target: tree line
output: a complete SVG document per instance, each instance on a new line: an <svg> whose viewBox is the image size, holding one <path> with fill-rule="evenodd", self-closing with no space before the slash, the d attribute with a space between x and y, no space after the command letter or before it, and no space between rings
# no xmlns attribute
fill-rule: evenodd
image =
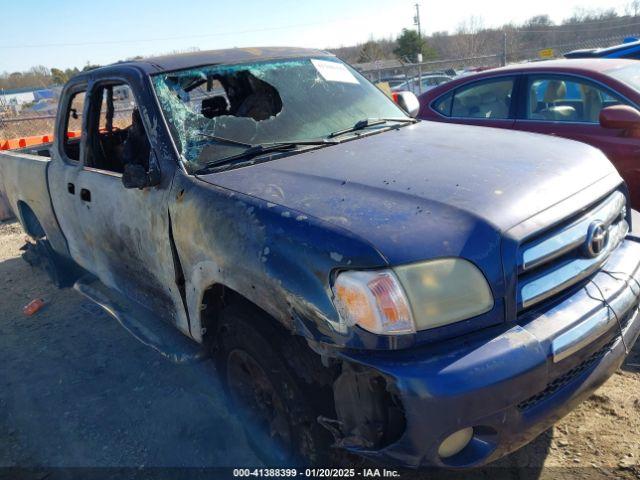
<svg viewBox="0 0 640 480"><path fill-rule="evenodd" d="M405 62L416 62L418 52L422 54L424 61L439 59L460 59L499 54L506 50L508 62L534 58L539 50L550 48L556 48L561 51L573 48L589 47L589 41L638 35L640 31L640 0L634 0L620 13L614 9L594 10L576 9L571 17L557 24L552 21L549 15L537 15L520 24L510 23L498 27L486 28L481 17L471 17L460 23L454 32L438 31L428 36L419 37L415 30L405 29L397 38L373 39L359 45L330 49L338 57L352 64L376 62L380 60L399 59Z"/></svg>
<svg viewBox="0 0 640 480"><path fill-rule="evenodd" d="M91 70L100 67L101 65L88 62L82 69L76 67L64 69L54 68L50 69L41 65L33 67L26 71L9 73L9 72L0 73L0 90L18 89L25 88L47 88L55 86L62 86L71 78L79 73ZM185 49L175 50L158 55L168 55L198 51L199 47L190 47ZM118 61L130 61L139 60L144 57L137 55Z"/></svg>
<svg viewBox="0 0 640 480"><path fill-rule="evenodd" d="M372 39L362 44L330 49L338 57L350 63L366 63L397 58L405 62L415 62L420 52L424 61L439 59L461 59L503 53L506 45L507 61L517 61L535 57L538 50L549 48L576 45L598 39L636 35L640 32L640 0L631 0L620 14L616 9L592 10L576 9L573 15L556 25L548 15L537 15L520 24L509 23L497 28L485 28L481 17L471 17L460 23L454 32L440 31L421 38L415 30L405 28L396 38ZM82 69L76 68L59 69L36 66L26 71L0 73L0 89L39 88L61 85L78 73L99 67L88 63ZM191 48L183 51L194 51L198 48Z"/></svg>
<svg viewBox="0 0 640 480"><path fill-rule="evenodd" d="M77 67L64 69L52 68L50 69L41 65L33 67L26 71L9 73L5 72L0 74L0 90L6 90L26 88L46 88L58 85L64 85L69 79L82 71L86 71L98 67L98 65L87 64L84 68L78 69Z"/></svg>

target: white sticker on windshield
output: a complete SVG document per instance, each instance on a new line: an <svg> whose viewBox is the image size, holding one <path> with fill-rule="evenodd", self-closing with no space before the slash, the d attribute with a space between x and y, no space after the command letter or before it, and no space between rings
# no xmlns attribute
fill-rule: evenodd
<svg viewBox="0 0 640 480"><path fill-rule="evenodd" d="M311 59L311 61L320 74L326 81L356 84L359 84L357 78L349 71L345 65L341 63L321 60Z"/></svg>

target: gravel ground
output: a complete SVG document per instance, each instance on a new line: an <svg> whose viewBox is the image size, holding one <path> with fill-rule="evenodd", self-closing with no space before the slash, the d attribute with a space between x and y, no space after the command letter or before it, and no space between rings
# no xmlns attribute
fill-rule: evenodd
<svg viewBox="0 0 640 480"><path fill-rule="evenodd" d="M256 466L261 464L248 447L242 428L225 403L211 361L185 366L174 365L130 336L113 320L71 289L57 290L40 270L31 267L21 259L19 250L26 237L17 223L0 223L0 438L0 467L167 467ZM498 472L508 472L508 478L640 478L640 343L635 348L622 369L581 406L531 444L476 475L493 479ZM35 298L43 298L47 305L32 318L22 315L22 307ZM403 478L434 478L425 474L406 474Z"/></svg>
<svg viewBox="0 0 640 480"><path fill-rule="evenodd" d="M259 465L258 461L247 446L241 426L226 406L211 361L185 366L173 365L153 350L139 343L111 318L71 289L57 290L43 272L28 265L19 255L25 238L19 224L0 224L0 287L2 294L0 305L0 466L104 467L143 466L222 466ZM32 317L22 315L22 307L35 298L43 298L47 305Z"/></svg>

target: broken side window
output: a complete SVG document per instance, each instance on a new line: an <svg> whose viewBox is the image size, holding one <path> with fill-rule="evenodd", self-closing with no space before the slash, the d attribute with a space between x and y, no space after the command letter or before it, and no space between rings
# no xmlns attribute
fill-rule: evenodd
<svg viewBox="0 0 640 480"><path fill-rule="evenodd" d="M118 173L122 173L126 164L138 164L148 169L150 150L150 145L135 98L128 84L110 83L94 86L91 108L92 114L88 123L89 139L86 161L88 166L99 169Z"/></svg>
<svg viewBox="0 0 640 480"><path fill-rule="evenodd" d="M332 132L351 127L357 122L369 118L407 117L387 96L349 67L332 57L272 61L225 66L214 65L156 75L153 79L156 94L179 152L189 171L196 171L208 163L240 154L249 145L316 140L325 137Z"/></svg>
<svg viewBox="0 0 640 480"><path fill-rule="evenodd" d="M85 91L81 91L74 94L73 95L69 104L68 111L66 112L65 131L62 141L65 154L68 159L77 162L80 158L80 137L82 126L82 122L85 98Z"/></svg>

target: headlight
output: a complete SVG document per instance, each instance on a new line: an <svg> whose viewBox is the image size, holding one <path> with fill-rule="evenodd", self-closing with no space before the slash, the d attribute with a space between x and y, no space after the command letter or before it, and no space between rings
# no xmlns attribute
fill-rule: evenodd
<svg viewBox="0 0 640 480"><path fill-rule="evenodd" d="M395 275L388 270L374 272L366 271L348 271L339 274L333 287L334 297L334 303L342 320L349 326L357 325L373 333L389 335L411 333L415 332L415 326L407 299Z"/></svg>
<svg viewBox="0 0 640 480"><path fill-rule="evenodd" d="M416 330L424 330L464 320L490 311L493 307L493 298L488 284L483 274L475 265L463 259L455 258L447 258L399 267L394 270L406 292L416 323Z"/></svg>
<svg viewBox="0 0 640 480"><path fill-rule="evenodd" d="M347 271L339 274L333 287L334 303L342 320L349 326L357 325L373 333L391 335L413 333L417 330L425 330L467 319L486 312L493 308L493 298L487 282L480 270L471 263L462 259L448 258L377 271Z"/></svg>

